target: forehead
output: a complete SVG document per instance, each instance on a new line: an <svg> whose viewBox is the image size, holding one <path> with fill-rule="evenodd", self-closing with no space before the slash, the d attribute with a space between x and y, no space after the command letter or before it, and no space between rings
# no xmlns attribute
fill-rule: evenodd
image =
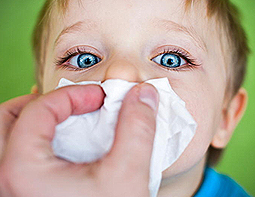
<svg viewBox="0 0 255 197"><path fill-rule="evenodd" d="M66 26L71 24L75 21L88 19L96 21L98 25L102 24L107 25L107 22L111 24L111 25L118 24L124 25L130 23L139 21L141 26L144 22L150 21L153 25L154 24L159 21L157 19L169 20L170 19L175 22L179 24L183 23L190 26L195 24L194 23L190 24L191 21L197 22L198 18L202 19L206 17L206 6L204 1L200 1L196 6L191 5L188 13L187 11L186 0L122 0L70 0L65 15L64 22ZM191 14L192 12L192 18L190 14Z"/></svg>
<svg viewBox="0 0 255 197"><path fill-rule="evenodd" d="M160 34L177 35L184 37L182 38L188 37L193 40L193 44L197 45L200 49L206 50L208 30L210 27L207 20L206 13L206 4L203 0L195 6L191 6L187 11L186 6L186 1L176 0L120 0L116 1L112 0L70 0L61 24L57 21L58 27L58 35L55 41L57 43L67 36L72 36L72 33L91 33L95 36L98 34L110 35L114 32L114 39L120 44L116 35L122 35L118 38L123 41L123 37L132 39L136 37L145 38L149 36L155 35L164 36ZM141 34L143 31L144 35Z"/></svg>

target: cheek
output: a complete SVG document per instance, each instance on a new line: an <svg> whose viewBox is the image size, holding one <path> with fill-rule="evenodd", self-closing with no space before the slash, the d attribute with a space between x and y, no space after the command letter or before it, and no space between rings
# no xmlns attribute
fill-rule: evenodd
<svg viewBox="0 0 255 197"><path fill-rule="evenodd" d="M190 93L191 96L189 98L192 100L186 101L186 106L188 110L191 114L197 123L197 129L194 138L190 144L189 150L188 154L192 155L193 161L194 162L204 156L211 142L213 137L219 126L221 117L221 111L222 103L218 101L223 99L216 100L213 91L205 90L200 86L199 91L196 91L196 93Z"/></svg>
<svg viewBox="0 0 255 197"><path fill-rule="evenodd" d="M215 84L210 83L205 77L198 76L193 78L185 77L186 81L178 81L178 85L172 78L172 86L175 91L180 97L181 99L185 101L187 110L189 111L197 123L198 125L196 132L194 137L179 159L164 173L164 176L172 176L190 169L204 158L206 154L207 150L218 127L220 123L221 117L221 112L224 95L224 88L218 89L217 93L216 91Z"/></svg>
<svg viewBox="0 0 255 197"><path fill-rule="evenodd" d="M49 64L46 64L44 71L43 82L43 91L42 93L44 94L53 90L57 87L59 81L62 77L62 75L59 75L58 72L55 72L54 66L50 66Z"/></svg>

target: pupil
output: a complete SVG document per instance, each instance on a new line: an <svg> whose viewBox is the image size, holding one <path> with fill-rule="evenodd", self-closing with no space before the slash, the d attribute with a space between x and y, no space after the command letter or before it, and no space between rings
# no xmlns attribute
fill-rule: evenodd
<svg viewBox="0 0 255 197"><path fill-rule="evenodd" d="M172 65L173 63L173 59L168 59L167 62L167 64Z"/></svg>
<svg viewBox="0 0 255 197"><path fill-rule="evenodd" d="M84 62L86 64L91 64L92 62L90 58L86 58Z"/></svg>

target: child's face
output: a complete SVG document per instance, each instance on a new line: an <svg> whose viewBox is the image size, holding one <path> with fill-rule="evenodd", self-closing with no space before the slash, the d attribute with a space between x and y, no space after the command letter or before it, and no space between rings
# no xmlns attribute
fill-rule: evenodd
<svg viewBox="0 0 255 197"><path fill-rule="evenodd" d="M180 173L190 169L203 161L208 147L211 143L215 134L220 128L222 121L225 89L226 85L226 68L220 43L218 39L213 21L206 18L206 5L196 6L185 12L184 1L176 0L101 0L83 0L81 2L71 0L66 14L63 20L57 19L51 34L46 54L46 62L43 80L43 91L48 92L56 87L60 78L64 77L75 82L87 80L103 81L112 78L118 78L130 81L140 82L154 78L167 77L173 89L186 103L187 108L197 122L198 127L194 138L179 160L168 170L167 176ZM78 52L91 54L80 56L76 54L60 66L56 66L55 62L65 55L68 50L70 54ZM92 66L84 69L74 69L78 66ZM169 53L167 56L162 54ZM80 63L76 64L78 59Z"/></svg>

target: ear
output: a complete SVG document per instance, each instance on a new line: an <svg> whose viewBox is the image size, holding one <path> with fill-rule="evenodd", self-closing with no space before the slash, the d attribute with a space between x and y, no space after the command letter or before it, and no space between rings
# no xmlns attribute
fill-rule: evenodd
<svg viewBox="0 0 255 197"><path fill-rule="evenodd" d="M212 140L211 144L214 148L221 149L225 147L228 143L238 123L242 117L245 111L248 99L248 96L246 91L244 88L240 88L236 95L233 98L230 102L228 107L224 109L223 110L222 119L220 127L217 131Z"/></svg>
<svg viewBox="0 0 255 197"><path fill-rule="evenodd" d="M31 93L33 94L37 94L38 92L38 86L36 84L32 86L31 89Z"/></svg>

